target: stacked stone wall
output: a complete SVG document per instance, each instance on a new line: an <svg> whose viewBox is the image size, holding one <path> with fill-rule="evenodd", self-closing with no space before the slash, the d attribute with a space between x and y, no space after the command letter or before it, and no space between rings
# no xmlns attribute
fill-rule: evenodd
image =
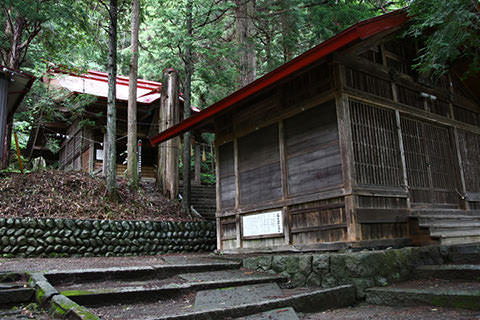
<svg viewBox="0 0 480 320"><path fill-rule="evenodd" d="M357 297L364 298L364 289L376 286L384 286L390 283L410 279L417 265L440 264L448 260L448 248L439 246L429 246L427 247L409 247L398 249L394 249L341 253L305 254L268 255L244 258L243 263L244 267L255 270L280 274L289 277L291 287L301 287L305 286L329 288L346 284L353 284L357 289Z"/></svg>
<svg viewBox="0 0 480 320"><path fill-rule="evenodd" d="M68 256L119 256L150 255L181 252L213 251L216 247L216 228L214 222L166 222L93 220L57 219L11 218L0 218L0 255L6 257L45 257Z"/></svg>

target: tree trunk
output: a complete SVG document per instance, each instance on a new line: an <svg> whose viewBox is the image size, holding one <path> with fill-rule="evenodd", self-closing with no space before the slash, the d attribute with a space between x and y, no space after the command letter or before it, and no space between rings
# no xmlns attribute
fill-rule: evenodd
<svg viewBox="0 0 480 320"><path fill-rule="evenodd" d="M240 88L245 86L255 80L256 76L256 54L254 42L252 38L254 26L251 17L254 12L255 0L236 0L236 26L237 40L239 51L239 62L240 74L238 82L238 87Z"/></svg>
<svg viewBox="0 0 480 320"><path fill-rule="evenodd" d="M137 141L137 82L138 66L139 24L139 0L132 0L131 35L131 50L130 65L129 84L128 107L127 136L127 178L130 188L135 190L138 188L139 178L138 174Z"/></svg>
<svg viewBox="0 0 480 320"><path fill-rule="evenodd" d="M199 142L196 142L194 148L194 158L195 156L194 165L194 184L197 185L201 185L201 146Z"/></svg>
<svg viewBox="0 0 480 320"><path fill-rule="evenodd" d="M188 0L186 9L187 13L186 19L187 27L187 38L185 44L185 74L184 97L184 119L189 118L191 114L191 79L193 71L192 43L193 33L192 20L193 0ZM191 157L190 153L191 143L191 134L189 130L184 134L183 153L183 198L182 202L183 208L186 213L190 213L191 193L191 185L190 162Z"/></svg>
<svg viewBox="0 0 480 320"><path fill-rule="evenodd" d="M107 196L116 200L116 119L116 67L117 45L117 0L110 0L110 4L109 13L110 17L109 34L109 53L107 70L108 68L108 89L107 112L107 146L105 146L105 151L104 159L106 166L106 188Z"/></svg>
<svg viewBox="0 0 480 320"><path fill-rule="evenodd" d="M282 38L282 42L284 62L285 63L289 61L293 58L294 50L296 45L296 41L297 33L295 29L295 21L292 14L292 10L289 10L291 5L287 0L280 0L280 7L283 12L282 13L280 18L281 22Z"/></svg>
<svg viewBox="0 0 480 320"><path fill-rule="evenodd" d="M178 173L179 149L179 138L175 137L162 143L158 146L158 184L161 192L172 200L177 198L178 194L178 182L179 178ZM162 83L161 104L160 102L159 133L177 124L180 120L179 103L178 74L176 70L170 68L164 70Z"/></svg>

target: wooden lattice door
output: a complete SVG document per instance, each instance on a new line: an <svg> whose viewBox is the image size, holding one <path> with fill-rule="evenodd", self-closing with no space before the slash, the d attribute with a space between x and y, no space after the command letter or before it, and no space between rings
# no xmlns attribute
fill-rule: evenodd
<svg viewBox="0 0 480 320"><path fill-rule="evenodd" d="M416 207L430 206L439 207L458 207L458 199L457 180L454 157L455 153L450 133L448 128L432 124L409 118L401 117L401 123L402 135L404 143L407 171L407 175L412 205Z"/></svg>

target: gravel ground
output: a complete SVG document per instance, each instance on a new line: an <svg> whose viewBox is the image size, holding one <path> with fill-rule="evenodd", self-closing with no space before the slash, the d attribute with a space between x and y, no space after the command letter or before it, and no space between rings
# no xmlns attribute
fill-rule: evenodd
<svg viewBox="0 0 480 320"><path fill-rule="evenodd" d="M103 320L114 320L137 319L143 319L163 315L172 315L190 312L193 312L195 301L195 292L182 295L179 297L172 297L172 299L160 300L155 302L149 303L125 304L112 305L94 308L90 307L89 309Z"/></svg>
<svg viewBox="0 0 480 320"><path fill-rule="evenodd" d="M164 258L169 257L181 256L205 258L210 256L207 254L202 255L196 254L184 254L161 255L153 256L116 257L104 257L60 258L0 258L0 271L13 271L17 272L32 271L65 270L118 267L139 266L146 266L164 264L166 263Z"/></svg>
<svg viewBox="0 0 480 320"><path fill-rule="evenodd" d="M43 320L47 320L51 319L46 312L40 309L36 304L32 303L33 304L21 305L9 308L0 308L0 319L5 320L21 320L30 319Z"/></svg>
<svg viewBox="0 0 480 320"><path fill-rule="evenodd" d="M303 315L299 319L306 320L392 320L474 320L480 320L480 311L475 311L460 309L450 309L428 306L404 307L397 307L383 306L364 304L360 304L353 307L331 310L323 312Z"/></svg>

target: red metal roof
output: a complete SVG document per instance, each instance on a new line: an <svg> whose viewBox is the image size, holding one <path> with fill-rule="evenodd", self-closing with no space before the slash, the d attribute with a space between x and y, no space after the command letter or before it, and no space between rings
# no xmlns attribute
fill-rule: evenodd
<svg viewBox="0 0 480 320"><path fill-rule="evenodd" d="M79 93L85 93L94 95L100 97L106 98L108 94L108 73L90 70L83 73L77 72L71 72L58 68L52 68L48 71L51 74L56 76L52 79L50 79L50 83L64 88L72 92ZM143 79L137 79L137 103L150 104L158 100L160 97L162 83ZM117 100L128 101L128 93L129 77L117 76L116 81L116 96Z"/></svg>
<svg viewBox="0 0 480 320"><path fill-rule="evenodd" d="M181 134L195 127L200 126L212 118L220 112L225 110L237 103L264 89L294 73L323 58L341 48L357 40L363 40L381 32L397 27L405 23L409 19L405 10L399 10L394 12L366 20L358 23L345 30L269 73L198 113L174 126L149 139L151 144L155 145L169 139Z"/></svg>

